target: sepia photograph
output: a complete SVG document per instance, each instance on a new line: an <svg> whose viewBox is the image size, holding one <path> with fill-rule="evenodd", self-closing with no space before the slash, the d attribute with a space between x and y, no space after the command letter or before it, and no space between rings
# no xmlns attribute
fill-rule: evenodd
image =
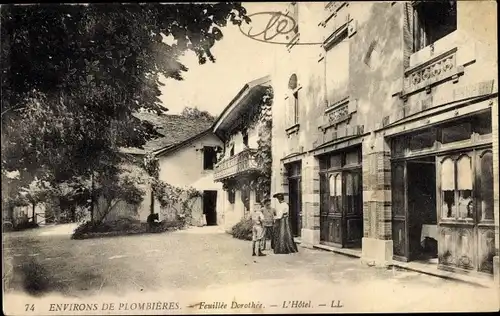
<svg viewBox="0 0 500 316"><path fill-rule="evenodd" d="M2 302L4 315L125 315L488 312L500 312L500 271L497 2L492 0L425 0L415 1L194 2L0 4L2 241Z"/></svg>

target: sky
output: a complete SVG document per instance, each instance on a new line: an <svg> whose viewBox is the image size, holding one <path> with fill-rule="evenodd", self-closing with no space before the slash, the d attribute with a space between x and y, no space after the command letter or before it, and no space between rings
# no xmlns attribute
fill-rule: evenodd
<svg viewBox="0 0 500 316"><path fill-rule="evenodd" d="M203 65L199 64L197 58L193 52L188 52L179 60L190 69L183 74L184 80L164 79L165 86L161 87L162 94L160 98L164 106L169 109L168 114L179 114L185 106L197 107L201 110L205 110L214 115L220 114L223 110L246 83L253 80L271 74L276 49L284 49L279 45L260 42L243 35L238 26L234 26L230 23L222 31L224 36L222 40L216 43L211 50L216 59L215 63L208 61ZM263 11L281 11L287 3L242 3L247 10L247 15ZM252 26L257 30L263 30L269 18L265 21L261 15L252 20Z"/></svg>

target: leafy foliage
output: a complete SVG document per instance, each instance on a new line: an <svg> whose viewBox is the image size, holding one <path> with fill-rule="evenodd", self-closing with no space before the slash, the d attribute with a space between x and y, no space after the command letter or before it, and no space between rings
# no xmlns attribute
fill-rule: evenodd
<svg viewBox="0 0 500 316"><path fill-rule="evenodd" d="M242 219L236 224L232 227L231 234L234 238L245 240L252 240L252 221L253 220L244 218L245 219Z"/></svg>
<svg viewBox="0 0 500 316"><path fill-rule="evenodd" d="M181 113L181 115L188 118L201 119L210 122L214 122L216 118L207 111L202 111L196 107L192 108L193 107L185 107Z"/></svg>
<svg viewBox="0 0 500 316"><path fill-rule="evenodd" d="M102 222L110 212L111 212L118 202L123 201L135 205L140 204L143 200L144 194L145 192L137 186L139 180L125 173L123 173L118 176L112 176L114 177L106 176L102 177L99 181L100 185L95 191L95 195L102 197L106 202L106 207L102 210L100 210L100 216L95 220L98 222Z"/></svg>
<svg viewBox="0 0 500 316"><path fill-rule="evenodd" d="M165 111L160 102L160 76L182 81L182 73L188 70L178 59L188 49L197 53L200 64L216 60L210 51L215 42L222 39L222 28L229 22L237 25L250 21L240 3L194 4L146 4L65 5L5 5L1 6L1 48L2 94L2 169L15 170L38 175L40 179L61 183L80 177L83 181L95 175L97 180L111 185L119 171L118 165L121 160L117 152L119 147L140 147L149 139L158 135L151 124L140 121L131 114L141 109L160 113ZM101 193L114 197L120 195L115 187ZM138 199L131 187L123 190L134 200ZM172 44L166 44L165 38L172 38Z"/></svg>
<svg viewBox="0 0 500 316"><path fill-rule="evenodd" d="M223 181L223 189L226 190L237 188L244 189L249 186L252 190L256 190L266 195L269 195L271 186L272 160L272 107L274 94L272 89L270 86L262 97L258 106L253 108L252 111L242 118L241 121L245 123L247 127L250 126L257 127L259 136L257 152L255 154L255 158L257 163L261 168L259 173L256 178L249 181L245 178L243 181L231 180L227 180ZM241 122L240 129L246 126L242 123Z"/></svg>
<svg viewBox="0 0 500 316"><path fill-rule="evenodd" d="M141 223L141 222L128 219L121 219L110 222L99 222L89 221L84 223L77 227L72 235L71 239L82 239L95 238L125 235L130 235L150 233L160 233L168 231L175 230L182 228L184 224L180 221L176 220L172 221L163 221L152 231L147 223Z"/></svg>

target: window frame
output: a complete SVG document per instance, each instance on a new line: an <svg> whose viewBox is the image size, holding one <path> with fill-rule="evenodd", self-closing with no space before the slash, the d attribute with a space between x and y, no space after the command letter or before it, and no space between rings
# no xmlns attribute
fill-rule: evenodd
<svg viewBox="0 0 500 316"><path fill-rule="evenodd" d="M227 193L227 199L230 204L235 204L236 196L235 191L233 190L228 190Z"/></svg>
<svg viewBox="0 0 500 316"><path fill-rule="evenodd" d="M213 170L215 169L215 165L217 160L217 156L216 149L214 146L203 146L203 169L204 171ZM211 151L212 155L211 164L210 162L207 166L207 158L208 160L207 153Z"/></svg>
<svg viewBox="0 0 500 316"><path fill-rule="evenodd" d="M431 46L438 41L452 33L458 29L457 1L451 1L454 2L454 8L455 22L454 29L450 29L450 31L436 39L429 38L431 32L429 31L431 27L428 23L429 17L425 18L425 14L423 14L425 11L423 7L425 5L438 5L443 2L430 3L432 2L413 1L411 4L412 6L412 53L418 52L424 49L429 46ZM441 26L444 24L440 24Z"/></svg>

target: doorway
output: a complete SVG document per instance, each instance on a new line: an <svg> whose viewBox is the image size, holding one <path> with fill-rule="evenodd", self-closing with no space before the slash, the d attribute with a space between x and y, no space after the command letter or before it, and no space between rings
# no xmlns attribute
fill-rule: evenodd
<svg viewBox="0 0 500 316"><path fill-rule="evenodd" d="M434 156L407 161L407 168L408 194L408 226L409 248L408 260L413 261L417 260L437 264L438 248L437 220L436 199L436 169Z"/></svg>
<svg viewBox="0 0 500 316"><path fill-rule="evenodd" d="M362 159L360 147L343 152L328 154L319 158L320 168L320 243L328 246L357 249L361 248L363 233L363 201L362 170L361 163Z"/></svg>
<svg viewBox="0 0 500 316"><path fill-rule="evenodd" d="M213 226L217 225L217 214L216 210L217 200L217 191L203 191L203 213L205 216L207 224L207 226Z"/></svg>
<svg viewBox="0 0 500 316"><path fill-rule="evenodd" d="M301 162L297 162L287 165L288 176L289 192L290 220L290 224L292 233L294 237L301 237L302 221L301 192Z"/></svg>

